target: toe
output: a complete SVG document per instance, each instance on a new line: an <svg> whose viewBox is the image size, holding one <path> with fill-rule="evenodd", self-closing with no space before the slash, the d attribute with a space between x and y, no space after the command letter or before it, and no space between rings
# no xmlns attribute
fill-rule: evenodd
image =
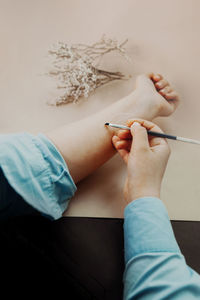
<svg viewBox="0 0 200 300"><path fill-rule="evenodd" d="M159 90L164 88L165 87L169 85L168 81L164 79L161 80L155 83L156 88Z"/></svg>

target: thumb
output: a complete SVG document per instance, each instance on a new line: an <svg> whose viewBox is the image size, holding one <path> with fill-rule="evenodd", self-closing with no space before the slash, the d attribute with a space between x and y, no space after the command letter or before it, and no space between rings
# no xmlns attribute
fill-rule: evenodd
<svg viewBox="0 0 200 300"><path fill-rule="evenodd" d="M131 147L131 151L129 152L133 153L133 151L141 151L148 150L149 148L148 136L147 131L144 127L139 124L141 123L136 122L135 121L131 127L131 133L133 137L132 145Z"/></svg>

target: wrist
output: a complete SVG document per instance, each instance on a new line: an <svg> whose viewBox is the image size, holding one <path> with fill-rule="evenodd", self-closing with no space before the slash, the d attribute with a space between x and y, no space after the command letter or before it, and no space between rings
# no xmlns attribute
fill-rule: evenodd
<svg viewBox="0 0 200 300"><path fill-rule="evenodd" d="M147 198L156 198L160 199L160 194L156 193L154 194L143 194L136 196L132 198L128 197L130 198L126 198L125 196L125 200L128 206L129 202L130 203L135 201L136 200Z"/></svg>
<svg viewBox="0 0 200 300"><path fill-rule="evenodd" d="M157 176L148 176L148 178L145 178L144 174L139 178L136 176L130 176L130 174L128 174L125 184L124 189L124 196L126 197L127 201L133 201L133 200L138 198L151 196L160 198L161 186L162 181L157 178Z"/></svg>
<svg viewBox="0 0 200 300"><path fill-rule="evenodd" d="M133 99L134 99L135 107L135 109L134 114L139 118L140 118L151 121L152 120L156 117L159 116L160 110L160 105L157 103L151 101L147 101L146 96L144 100L141 92L134 91L131 96L130 94L129 97ZM145 105L140 105L143 103L145 103Z"/></svg>
<svg viewBox="0 0 200 300"><path fill-rule="evenodd" d="M149 188L145 189L145 188L137 190L136 188L132 189L128 188L128 184L125 185L124 194L124 198L127 204L128 204L133 201L137 199L142 198L149 197L160 198L160 188Z"/></svg>

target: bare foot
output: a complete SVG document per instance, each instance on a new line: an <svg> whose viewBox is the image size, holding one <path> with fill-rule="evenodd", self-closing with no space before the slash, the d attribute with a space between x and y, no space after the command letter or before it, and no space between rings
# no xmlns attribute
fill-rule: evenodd
<svg viewBox="0 0 200 300"><path fill-rule="evenodd" d="M162 75L158 74L151 73L147 75L139 75L136 80L136 87L133 93L132 93L127 97L131 99L134 98L137 104L137 115L143 117L144 119L151 120L159 116L168 116L172 114L178 106L179 102L179 97L178 95L171 86L166 79L164 79Z"/></svg>

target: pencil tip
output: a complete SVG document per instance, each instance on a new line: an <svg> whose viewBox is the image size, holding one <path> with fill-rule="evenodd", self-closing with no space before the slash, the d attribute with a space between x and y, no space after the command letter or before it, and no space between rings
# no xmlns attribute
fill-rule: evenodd
<svg viewBox="0 0 200 300"><path fill-rule="evenodd" d="M107 123L106 121L105 125L109 125L108 121Z"/></svg>

